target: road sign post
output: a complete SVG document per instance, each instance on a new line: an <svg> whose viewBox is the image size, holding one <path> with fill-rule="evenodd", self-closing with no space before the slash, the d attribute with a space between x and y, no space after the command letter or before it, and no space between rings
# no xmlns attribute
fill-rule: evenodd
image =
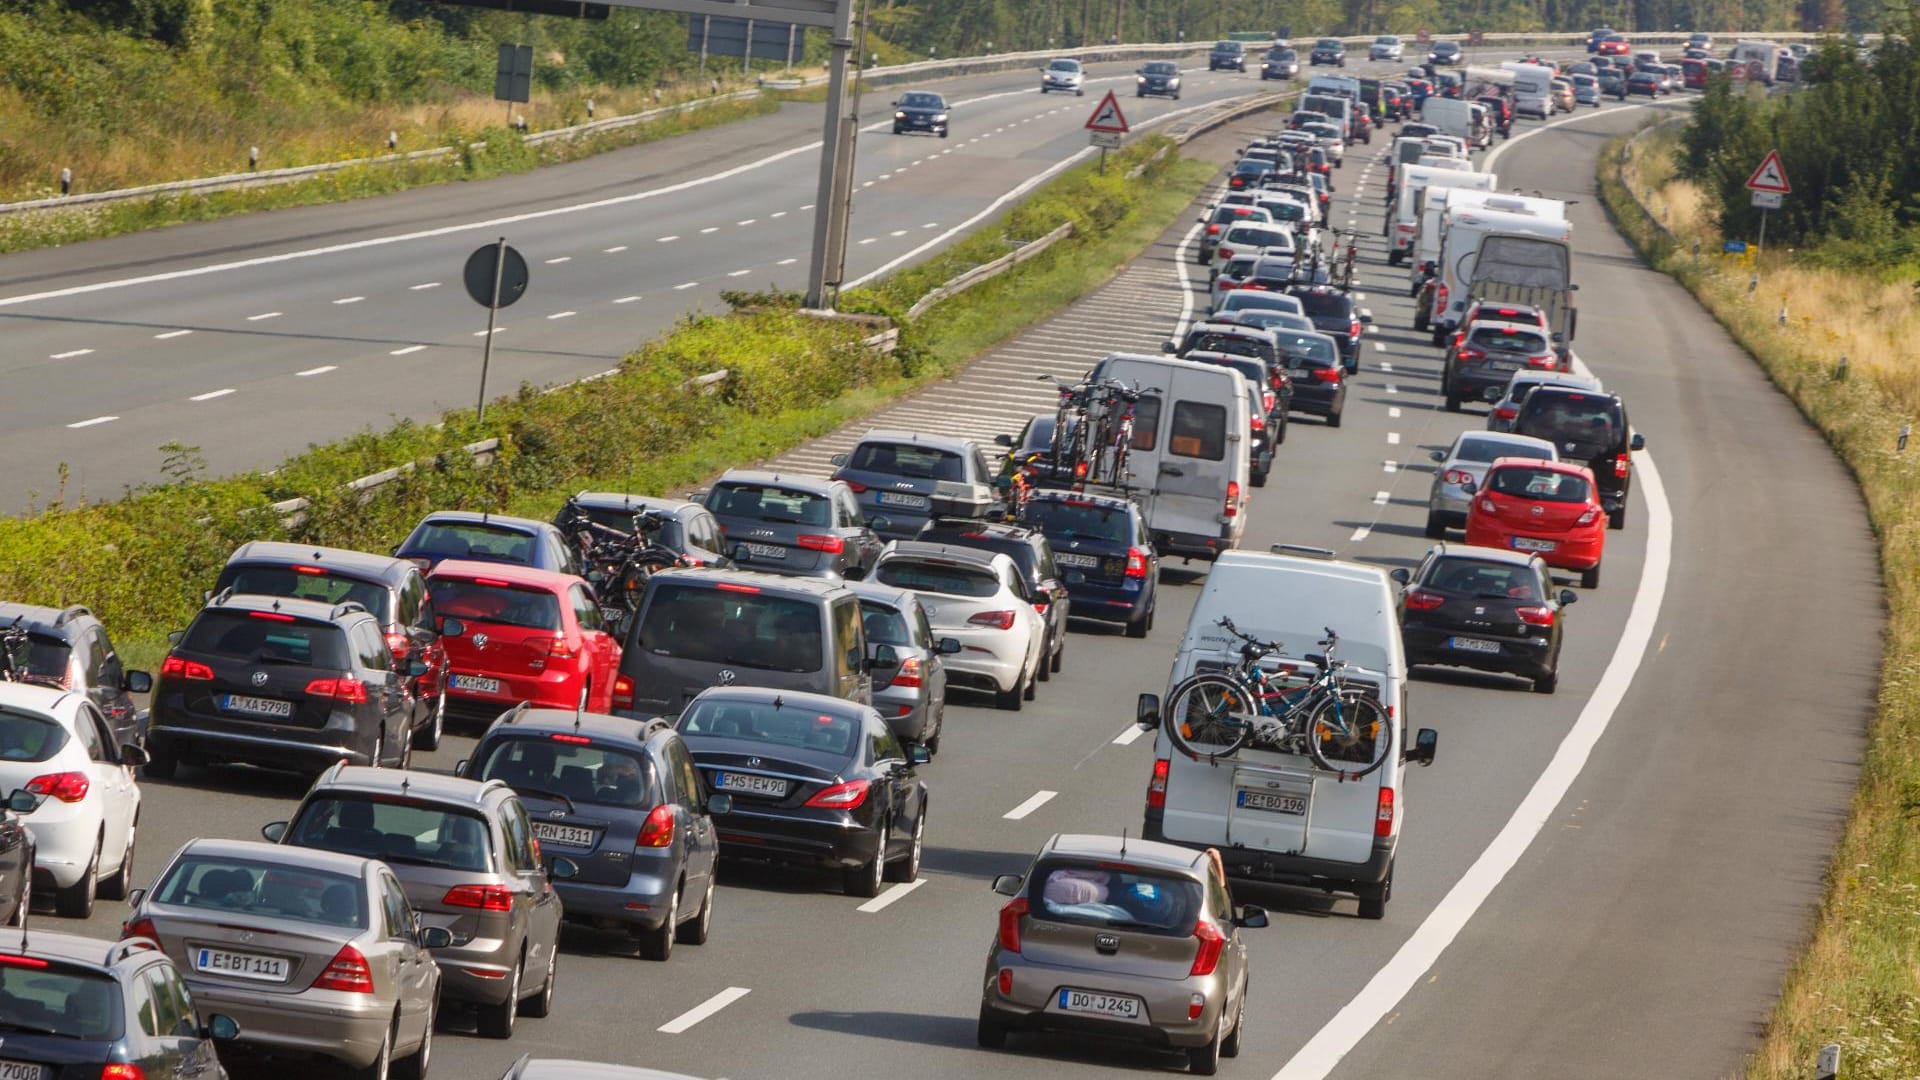
<svg viewBox="0 0 1920 1080"><path fill-rule="evenodd" d="M1109 90L1084 126L1090 132L1090 143L1101 150L1099 171L1104 175L1107 151L1120 147L1121 139L1130 129L1113 91Z"/></svg>
<svg viewBox="0 0 1920 1080"><path fill-rule="evenodd" d="M487 384L498 308L512 305L524 294L529 278L527 265L523 257L501 237L496 243L482 246L471 254L464 267L463 278L468 293L475 301L488 309L487 325L485 330L476 419L484 420Z"/></svg>
<svg viewBox="0 0 1920 1080"><path fill-rule="evenodd" d="M1756 256L1763 251L1768 211L1783 206L1783 197L1791 192L1791 186L1784 171L1784 167L1777 149L1772 149L1750 176L1745 185L1752 193L1752 205L1762 211L1755 251Z"/></svg>

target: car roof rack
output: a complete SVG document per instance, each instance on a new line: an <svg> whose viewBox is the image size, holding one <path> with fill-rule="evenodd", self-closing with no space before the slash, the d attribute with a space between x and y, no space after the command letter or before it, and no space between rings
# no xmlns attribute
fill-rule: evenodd
<svg viewBox="0 0 1920 1080"><path fill-rule="evenodd" d="M77 618L85 616L91 616L91 611L83 606L75 605L64 609L54 621L53 625L56 629L63 626Z"/></svg>
<svg viewBox="0 0 1920 1080"><path fill-rule="evenodd" d="M521 720L531 707L531 700L522 700L499 718L499 723L512 724Z"/></svg>
<svg viewBox="0 0 1920 1080"><path fill-rule="evenodd" d="M1333 550L1322 547L1282 543L1271 544L1269 550L1271 554L1292 556L1325 560L1331 560L1335 558L1336 554Z"/></svg>
<svg viewBox="0 0 1920 1080"><path fill-rule="evenodd" d="M126 938L115 942L109 946L102 963L104 967L113 967L135 951L149 951L160 952L160 946L152 939L143 936Z"/></svg>

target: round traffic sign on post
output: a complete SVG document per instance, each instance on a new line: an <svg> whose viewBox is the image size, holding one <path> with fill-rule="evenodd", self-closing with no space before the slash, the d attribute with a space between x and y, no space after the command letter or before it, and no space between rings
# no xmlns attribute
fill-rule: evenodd
<svg viewBox="0 0 1920 1080"><path fill-rule="evenodd" d="M490 243L475 250L464 265L463 278L468 294L481 306L491 308L510 306L523 295L529 282L528 264L516 249L503 243ZM496 302L496 283L498 290Z"/></svg>

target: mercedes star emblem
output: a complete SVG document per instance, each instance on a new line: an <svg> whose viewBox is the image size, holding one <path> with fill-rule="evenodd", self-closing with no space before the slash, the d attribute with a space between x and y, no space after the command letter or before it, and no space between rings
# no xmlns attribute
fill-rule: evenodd
<svg viewBox="0 0 1920 1080"><path fill-rule="evenodd" d="M265 686L269 678L267 673L263 671L256 671L252 675L250 680L253 686L260 687Z"/></svg>
<svg viewBox="0 0 1920 1080"><path fill-rule="evenodd" d="M717 676L718 685L725 686L733 685L737 679L737 673L730 669L722 669Z"/></svg>
<svg viewBox="0 0 1920 1080"><path fill-rule="evenodd" d="M482 633L472 635L471 639L473 646L477 649L485 649L489 640L487 635Z"/></svg>
<svg viewBox="0 0 1920 1080"><path fill-rule="evenodd" d="M761 767L763 764L763 759L757 757L753 757L748 759L748 767Z"/></svg>

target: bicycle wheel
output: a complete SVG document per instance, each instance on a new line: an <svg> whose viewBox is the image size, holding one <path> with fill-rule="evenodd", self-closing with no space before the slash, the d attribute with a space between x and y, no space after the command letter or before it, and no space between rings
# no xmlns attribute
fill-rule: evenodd
<svg viewBox="0 0 1920 1080"><path fill-rule="evenodd" d="M1250 741L1253 729L1251 719L1257 710L1248 691L1238 680L1216 673L1202 673L1190 677L1175 688L1170 698L1164 725L1170 742L1182 753L1196 761L1233 755Z"/></svg>
<svg viewBox="0 0 1920 1080"><path fill-rule="evenodd" d="M1315 707L1307 726L1307 749L1318 767L1354 778L1367 775L1383 765L1392 742L1389 721L1384 709L1372 698L1356 691L1343 691L1325 698Z"/></svg>

